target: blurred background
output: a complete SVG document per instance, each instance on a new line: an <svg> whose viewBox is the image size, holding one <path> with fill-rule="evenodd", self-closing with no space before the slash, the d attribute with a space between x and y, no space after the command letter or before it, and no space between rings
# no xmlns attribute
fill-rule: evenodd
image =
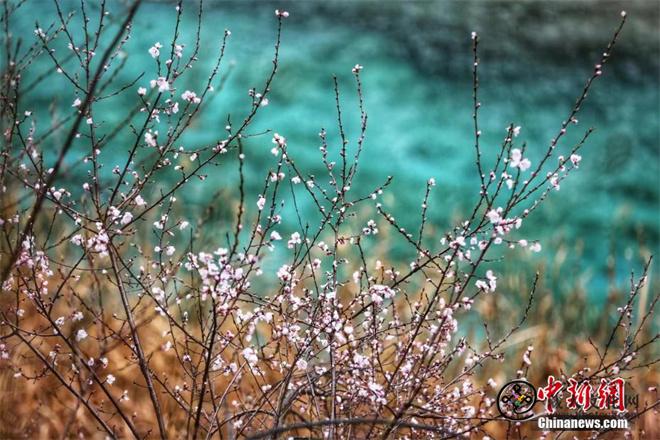
<svg viewBox="0 0 660 440"><path fill-rule="evenodd" d="M504 335L521 321L535 270L542 273L534 304L522 329L506 341L507 363L489 363L476 380L483 382L491 376L501 385L513 377L529 344L536 347L528 380L542 384L548 376L599 363L592 342L603 348L626 295L631 270L638 275L651 254L655 255L649 284L642 289L635 306L635 323L639 325L660 288L660 72L660 1L522 1L516 2L470 1L294 1L266 2L205 0L198 62L175 83L177 101L185 89L201 92L216 61L225 28L232 31L214 98L179 141L186 151L209 146L226 137L228 114L236 125L250 110L249 88L261 88L271 68L276 30L275 8L291 12L284 24L279 69L266 107L261 108L245 142L248 214L252 215L267 172L277 161L271 153L273 131L287 137L289 153L306 173L325 177L319 150L319 130L326 128L332 156L340 149L332 77L337 75L346 130L354 150L360 126L356 84L350 68L359 63L369 124L359 171L351 193L367 194L391 175L395 177L381 201L406 229L416 232L426 183L431 176L437 180L430 202L425 246L435 251L444 232L468 216L478 197L479 180L475 169L472 118L471 31L480 35L480 122L483 155L492 161L510 124L522 127L517 142L528 142L527 154L536 165L571 109L626 9L628 19L612 56L578 116L580 123L560 142L560 151L567 152L590 126L596 129L583 149L581 166L530 217L515 239L541 240L542 253L504 249L503 258L489 264L498 274L498 294L483 296L461 323L461 331L483 346L484 322L492 335ZM176 14L174 1L144 1L132 26L132 36L117 59L125 63L113 87L137 82L122 94L94 105L94 122L98 135L110 134L138 103L137 89L159 76L156 62L147 52L157 41L167 48L174 32ZM180 203L172 218L187 218L196 228L196 251L209 251L226 244L225 234L234 224L238 195L237 157L233 150L208 170L205 182L194 181L177 195ZM43 54L32 62L21 83L37 85L21 95L21 109L34 111L36 139L65 120L41 146L50 160L60 149L73 114L74 89ZM23 407L22 414L43 413L39 425L57 425L64 419L51 411L59 406L42 403L39 383L24 393L7 368L0 373L0 389L7 390L4 428L19 431L28 418L15 416L15 408ZM356 220L362 227L370 217L379 220L381 233L366 244L369 263L378 258L402 268L414 258L408 246L372 210L359 212ZM24 40L23 49L35 41L34 27L48 28L59 19L52 0L24 1L10 25L13 36ZM82 136L71 150L56 185L71 190L74 200L83 201L81 183L91 167L81 160L89 153L89 141ZM118 135L102 149L102 178L111 179L114 165L123 165L135 138L129 125L124 123ZM632 393L657 401L657 343L637 359L652 366L638 370ZM188 56L196 40L198 2L186 0L179 35ZM70 13L74 40L83 45L80 0L62 0L62 13ZM179 180L180 174L166 169L143 196L149 201ZM79 71L63 37L51 45L67 70ZM288 192L284 222L277 230L285 237L299 227ZM118 23L129 0L107 0L109 23ZM304 220L315 218L315 208L306 196L296 199ZM265 272L273 275L286 249L264 260ZM137 238L150 249L152 218L148 218ZM95 25L100 1L82 2ZM647 412L647 439L657 431L653 412ZM264 278L254 288L267 294L274 285ZM131 401L138 411L145 411L146 394ZM659 325L657 321L641 335L644 340L652 339ZM626 343L624 332L618 332L617 348ZM5 45L0 43L0 63L5 62ZM167 119L164 115L159 130L165 132ZM150 150L146 148L137 155L144 159Z"/></svg>
<svg viewBox="0 0 660 440"><path fill-rule="evenodd" d="M229 79L183 142L188 149L222 139L229 112L235 122L249 110L248 88L261 86L271 66L276 24L273 12L276 7L291 12L283 33L280 70L272 87L269 105L261 111L251 132L269 129L286 136L291 153L308 172L321 174L318 131L327 128L333 147L338 147L332 74L338 77L346 126L351 142L357 140L359 125L356 90L350 69L357 63L364 65L362 76L369 126L357 186L364 194L393 174L394 180L384 200L387 207L406 227L416 230L419 210L427 179L434 176L438 183L429 208L431 237L437 237L468 213L477 196L478 178L475 171L471 111L471 31L480 33L480 81L482 146L484 154L494 155L509 123L522 126L519 139L528 143L529 156L535 164L559 129L619 21L622 8L628 12L628 21L602 77L595 85L579 117L580 123L561 144L568 149L591 125L597 129L582 151L582 165L526 224L526 238L542 240L543 251L530 258L516 258L501 269L512 276L545 267L545 286L562 303L577 289L587 302L604 302L612 285L622 285L633 269L639 271L649 254L658 254L660 243L660 79L660 5L657 1L405 2L245 2L205 1L199 64L178 83L179 92L188 88L200 92L216 57L224 28L232 30L224 66ZM166 45L171 39L175 17L174 2L154 1L144 3L133 26L133 37L124 50L130 60L119 76L123 84L146 72L134 89L157 77L155 63L146 50L156 42ZM51 116L69 110L73 99L54 80L24 97L23 105L42 114L40 130L47 128ZM273 164L269 134L247 141L249 194L258 194L265 170ZM35 2L22 8L13 25L14 33L32 42L36 19L43 28L57 18L51 2ZM195 42L197 2L185 2L181 37L189 49ZM235 162L210 172L211 183L235 195ZM99 122L108 128L125 116L125 109L137 102L134 90L121 96L127 106L108 106ZM186 192L185 203L191 213L203 210L213 193L198 186L199 191ZM34 77L54 67L46 57L39 58L32 70ZM121 135L105 157L126 157ZM411 256L387 243L380 250L404 261ZM217 199L218 220L232 216L228 202ZM111 1L109 7L117 20L123 7ZM63 2L64 10L79 10L78 2ZM75 171L65 177L75 183ZM88 1L90 12L99 7ZM63 40L57 50L66 51ZM303 213L314 207L302 205Z"/></svg>

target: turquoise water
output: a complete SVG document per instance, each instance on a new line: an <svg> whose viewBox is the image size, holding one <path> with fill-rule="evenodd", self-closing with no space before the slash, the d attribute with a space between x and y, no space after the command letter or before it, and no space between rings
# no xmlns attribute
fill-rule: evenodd
<svg viewBox="0 0 660 440"><path fill-rule="evenodd" d="M438 182L429 211L431 223L441 230L449 228L474 202L478 186L474 166L471 112L470 31L476 29L481 37L481 124L483 152L494 154L508 124L522 125L520 139L528 142L529 157L536 162L568 113L619 18L619 5L544 3L474 3L462 8L450 3L420 2L411 4L362 2L358 3L284 3L291 12L283 34L280 71L272 87L269 106L262 110L250 132L270 129L287 137L290 152L309 173L321 174L318 133L323 126L338 146L332 76L338 75L346 127L351 141L358 139L359 115L351 67L360 62L369 124L361 168L355 187L369 190L390 175L395 176L384 204L409 228L416 231L419 208L426 180L434 176ZM650 253L657 254L660 246L659 65L658 5L651 2L629 3L629 22L621 38L621 45L585 104L578 129L569 134L563 145L567 147L592 125L597 129L582 152L583 161L579 169L526 225L528 238L543 240L544 251L524 268L558 260L557 252L565 253L565 271L552 277L558 291L583 282L593 297L603 297L611 264L619 283ZM177 87L199 91L211 67L225 27L232 31L224 66L231 67L225 87L181 143L189 147L210 143L223 136L228 112L238 122L249 108L248 88L260 87L270 68L275 31L274 6L264 2L246 6L225 2L209 3L205 13L200 62ZM147 49L157 41L165 44L172 33L174 7L170 4L145 4L134 23L134 36L125 48L130 60L120 77L125 83L145 71L145 77L136 84L148 87L148 80L157 76ZM247 143L249 194L258 194L264 170L272 164L270 134L250 139ZM25 97L24 105L45 117L52 98L58 102L55 108L67 109L74 98L72 92L51 81ZM24 7L13 31L31 41L35 15L42 24L55 19L49 4ZM214 169L207 186L232 188L236 181L233 164ZM198 185L184 196L192 211L208 202L211 192ZM181 34L190 48L194 40L195 8L188 4ZM124 116L121 106L107 106L101 116L107 127ZM126 147L120 135L108 151L111 161L124 155ZM51 66L43 56L34 65L35 74ZM121 98L128 105L136 103L134 93ZM394 255L405 255L395 248Z"/></svg>

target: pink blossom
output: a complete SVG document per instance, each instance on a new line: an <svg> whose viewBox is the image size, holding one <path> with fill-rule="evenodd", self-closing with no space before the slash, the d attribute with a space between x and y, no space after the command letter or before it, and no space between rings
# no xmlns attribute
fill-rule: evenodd
<svg viewBox="0 0 660 440"><path fill-rule="evenodd" d="M181 96L183 100L193 103L197 104L201 102L201 98L197 97L196 93L188 90L186 90Z"/></svg>
<svg viewBox="0 0 660 440"><path fill-rule="evenodd" d="M152 57L153 58L157 58L160 54L160 50L158 49L162 48L162 45L158 42L157 41L149 50L149 52Z"/></svg>
<svg viewBox="0 0 660 440"><path fill-rule="evenodd" d="M275 133L273 137L272 142L276 146L271 149L271 153L276 156L278 155L280 150L284 150L286 146L286 139L282 136L277 133Z"/></svg>
<svg viewBox="0 0 660 440"><path fill-rule="evenodd" d="M465 237L461 236L457 236L456 239L450 242L450 247L454 249L456 248L465 246L466 242L465 241Z"/></svg>
<svg viewBox="0 0 660 440"><path fill-rule="evenodd" d="M301 358L296 361L296 367L301 370L306 370L308 366L308 365L307 361Z"/></svg>
<svg viewBox="0 0 660 440"><path fill-rule="evenodd" d="M147 131L144 135L145 143L151 147L157 147L157 142L156 137L158 133L159 132L155 132Z"/></svg>
<svg viewBox="0 0 660 440"><path fill-rule="evenodd" d="M487 213L487 217L488 217L490 222L494 224L498 224L502 219L500 215L500 213L502 210L502 208L498 208L496 209L492 209Z"/></svg>
<svg viewBox="0 0 660 440"><path fill-rule="evenodd" d="M250 366L255 366L258 361L258 357L255 350L251 347L246 347L242 352L243 356Z"/></svg>
<svg viewBox="0 0 660 440"><path fill-rule="evenodd" d="M576 154L571 154L570 159L570 160L576 168L577 168L582 158L580 155Z"/></svg>
<svg viewBox="0 0 660 440"><path fill-rule="evenodd" d="M301 237L299 233L297 232L293 232L295 233L292 233L290 238L287 244L288 249L293 249L296 245L301 243Z"/></svg>
<svg viewBox="0 0 660 440"><path fill-rule="evenodd" d="M151 80L150 83L150 87L153 88L158 87L158 91L161 92L165 92L170 90L170 86L169 83L165 77L160 77L155 80Z"/></svg>
<svg viewBox="0 0 660 440"><path fill-rule="evenodd" d="M257 206L259 210L260 211L264 209L266 201L265 197L261 196L260 195L257 201Z"/></svg>
<svg viewBox="0 0 660 440"><path fill-rule="evenodd" d="M477 280L474 285L480 290L487 292L493 292L496 290L497 284L496 282L497 278L490 269L486 274L486 280Z"/></svg>
<svg viewBox="0 0 660 440"><path fill-rule="evenodd" d="M558 191L560 190L560 186L559 181L560 183L559 176L556 174L554 174L550 176L549 180L551 185Z"/></svg>
<svg viewBox="0 0 660 440"><path fill-rule="evenodd" d="M389 287L384 285L377 284L370 287L369 291L372 301L378 305L382 303L384 299L389 299L393 298L395 294L394 290Z"/></svg>
<svg viewBox="0 0 660 440"><path fill-rule="evenodd" d="M285 264L280 267L277 272L277 277L283 282L287 282L291 280L291 275L290 270L291 270L290 266Z"/></svg>
<svg viewBox="0 0 660 440"><path fill-rule="evenodd" d="M522 153L520 149L515 148L511 150L510 162L510 166L514 168L518 168L522 171L528 170L531 166L531 162L526 158L522 158Z"/></svg>

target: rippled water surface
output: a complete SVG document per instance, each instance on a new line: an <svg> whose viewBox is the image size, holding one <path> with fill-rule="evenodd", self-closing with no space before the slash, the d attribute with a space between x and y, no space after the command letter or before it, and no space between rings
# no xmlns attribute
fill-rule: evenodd
<svg viewBox="0 0 660 440"><path fill-rule="evenodd" d="M426 180L433 176L439 182L430 209L431 223L444 230L461 216L476 198L477 178L475 173L471 114L470 31L477 30L481 38L481 128L484 153L494 155L509 123L523 127L519 139L527 143L531 160L538 160L569 111L619 19L620 5L585 3L575 6L562 2L468 4L464 6L442 2L391 3L315 3L295 2L286 4L291 13L284 29L280 70L271 90L270 105L263 110L251 132L269 128L287 137L290 150L303 166L320 173L317 134L324 126L337 146L332 74L337 74L349 140L356 141L359 121L352 65L363 64L363 84L369 124L357 190L369 190L390 175L395 177L385 204L406 226L415 228L418 212ZM660 227L659 103L658 88L659 63L658 4L651 2L629 3L629 20L613 58L579 116L580 123L561 144L567 149L590 126L597 128L582 153L582 166L527 224L528 237L543 239L544 251L527 265L531 268L546 261L564 269L553 281L562 284L586 283L595 296L603 294L609 266L620 280L639 265L643 256L658 252ZM193 133L184 139L187 146L209 143L222 137L228 114L238 121L249 107L248 88L260 86L271 64L275 25L271 4L207 3L198 65L178 86L199 91L213 62L225 27L232 31L224 66L229 78L205 115L194 124ZM121 79L128 81L145 72L135 88L156 76L154 63L146 50L157 41L165 44L172 34L174 5L149 3L142 7L126 50L130 57ZM256 194L270 157L270 134L249 139L246 149L251 165L246 169ZM52 99L64 110L74 98L56 83L40 85L23 103L45 115ZM189 48L194 40L196 5L188 3L181 33ZM233 166L221 167L210 174L211 185L231 185L235 180ZM124 107L107 107L102 118L108 126L125 115ZM31 40L34 9L14 31ZM192 209L209 201L210 190L186 195ZM126 149L119 137L107 156L122 155ZM52 67L44 57L35 67L35 73ZM47 5L39 13L44 21L53 16ZM134 93L123 98L128 105L136 100Z"/></svg>

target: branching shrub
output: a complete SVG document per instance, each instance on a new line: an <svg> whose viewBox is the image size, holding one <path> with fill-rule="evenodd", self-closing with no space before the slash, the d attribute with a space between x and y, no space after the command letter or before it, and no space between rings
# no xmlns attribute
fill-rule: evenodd
<svg viewBox="0 0 660 440"><path fill-rule="evenodd" d="M281 36L288 12L276 11L273 64L261 87L249 90L249 103L228 117L224 129L210 128L218 140L208 145L188 145L184 139L213 96L221 95L227 69L224 54L231 32L224 31L214 67L193 91L180 86L208 52L199 45L203 8L189 8L198 16L197 43L188 48L180 43L181 17L190 5L179 2L171 41L134 56L153 58L154 69L123 85L118 78L128 59L124 53L139 0L115 17L106 10L120 4L102 2L94 18L81 1L81 29L58 2L56 22L36 29L34 42L14 41L9 21L21 3L3 2L2 147L0 362L5 393L3 435L81 436L188 438L272 438L295 435L331 438L444 438L487 435L522 436L522 427L501 417L494 402L499 385L487 375L491 364L502 365L509 342L529 318L540 275L526 289L526 303L511 314L516 322L503 332L485 320L474 338L466 337L476 301L501 294L494 262L512 247L522 256L541 249L539 241L525 238L525 219L581 165L580 152L592 130L573 146L563 141L568 130L579 130L577 117L594 82L601 76L625 21L625 13L576 102L535 164L528 158L529 147L519 140L520 126L509 124L497 149L483 148L479 126L478 35L472 34L475 167L480 185L471 214L438 238L426 233L428 205L437 202L434 179L429 177L421 202L418 230L409 231L379 202L393 177L368 190L355 185L368 125L359 65L353 67L361 120L357 134L344 129L339 80L335 79L337 137L322 128L318 136L324 175L313 175L298 164L283 134L251 132L252 122L267 100L280 63ZM595 353L577 373L565 372L566 377L598 380L653 366L657 359L645 354L658 339L651 328L657 293L637 320L632 316L647 279L647 266L640 278L632 277L629 292L606 341L591 341ZM229 206L234 219L228 224L213 223L210 212L187 207L187 188L201 185L218 164L234 165L238 176L234 193L209 202ZM72 102L67 115L42 122L24 105L24 98L54 75L65 78L70 87L57 93ZM273 167L264 171L260 194L247 191L247 138L272 138ZM374 244L386 231L415 254L407 266L374 251ZM29 84L23 78L38 57L49 57L53 68ZM106 123L105 111L132 99L119 121ZM522 351L518 378L529 375L533 346ZM655 408L657 400L625 416L633 419ZM317 212L303 215L299 205L306 197Z"/></svg>

